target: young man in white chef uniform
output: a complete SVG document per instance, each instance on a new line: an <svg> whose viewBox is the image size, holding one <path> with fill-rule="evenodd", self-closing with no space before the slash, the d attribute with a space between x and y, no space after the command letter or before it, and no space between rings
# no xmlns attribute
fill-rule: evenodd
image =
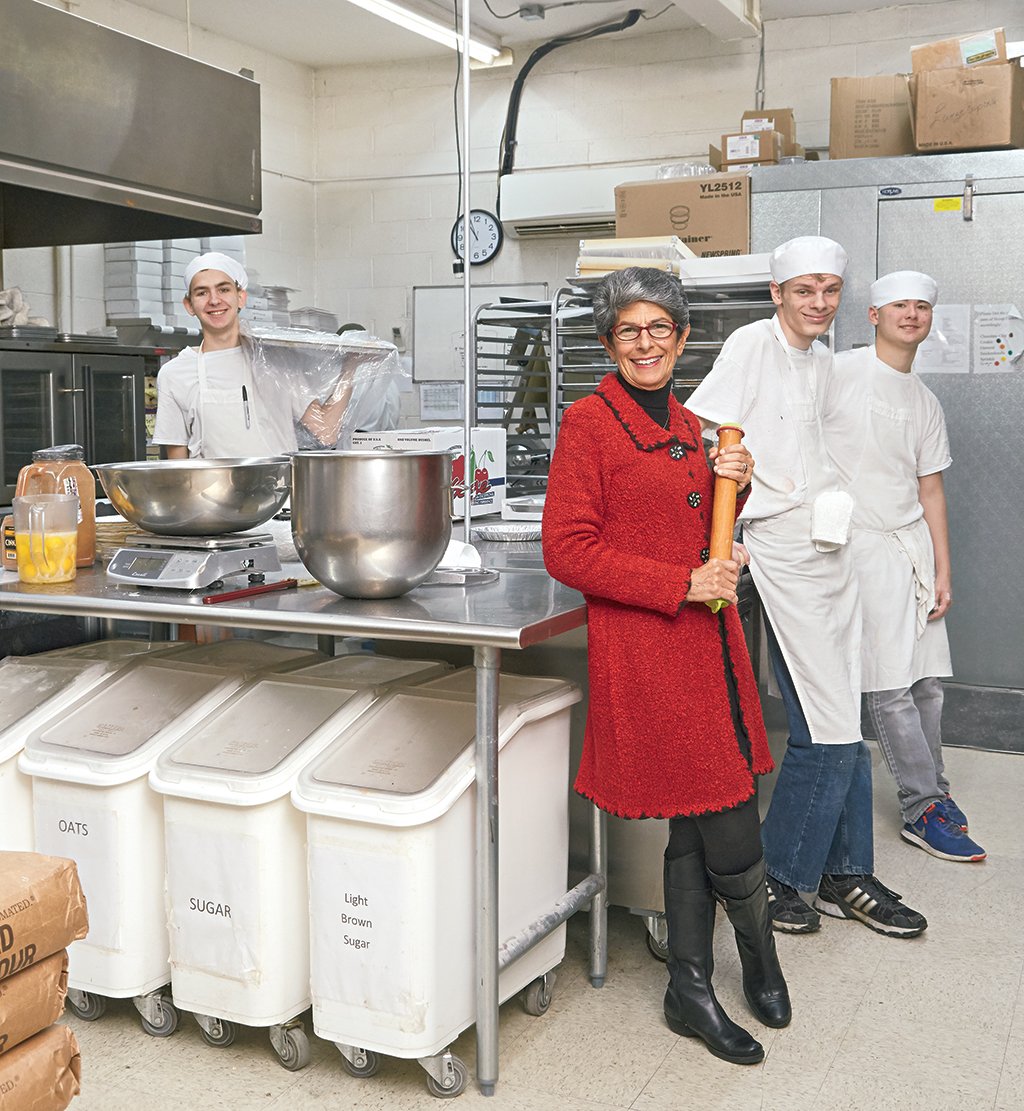
<svg viewBox="0 0 1024 1111"><path fill-rule="evenodd" d="M942 859L967 862L985 859L985 851L967 835L967 819L950 796L941 750L942 677L952 673L944 616L952 602L946 504L941 473L952 463L944 418L938 399L911 370L918 348L930 332L938 285L928 274L904 270L881 277L871 285L868 318L875 328L875 345L839 354L822 413L826 442L842 483L855 501L851 546L863 604L862 683L879 746L896 782L904 824L901 837Z"/></svg>
<svg viewBox="0 0 1024 1111"><path fill-rule="evenodd" d="M839 490L839 480L826 452L820 416L834 360L816 337L827 331L839 306L847 255L841 245L825 237L803 236L785 242L769 257L776 317L742 326L729 337L711 371L686 402L708 428L730 422L740 423L756 465L751 494L740 515L752 574L767 616L769 650L790 725L787 749L762 829L773 926L789 932L810 932L820 927L819 912L860 921L876 931L898 937L921 934L928 922L874 877L871 758L860 732L860 603L851 554L844 535L850 520L850 498ZM799 894L817 890L813 908Z"/></svg>
<svg viewBox="0 0 1024 1111"><path fill-rule="evenodd" d="M250 363L241 345L239 314L246 303L247 273L240 263L223 253L209 252L194 259L186 269L184 307L200 321L203 337L199 348L186 348L161 368L157 378L158 401L153 442L164 447L168 459L274 456L297 449L296 426L301 423L326 444L330 441L325 431L338 428L349 394L326 406L315 400L310 404L266 380L255 382Z"/></svg>

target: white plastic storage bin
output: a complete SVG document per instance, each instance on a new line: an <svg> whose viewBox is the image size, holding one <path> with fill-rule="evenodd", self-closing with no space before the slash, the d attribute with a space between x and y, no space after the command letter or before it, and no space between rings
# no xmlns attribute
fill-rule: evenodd
<svg viewBox="0 0 1024 1111"><path fill-rule="evenodd" d="M73 1008L87 1018L100 1017L104 997L134 997L148 1033L170 1034L178 1020L172 1008L163 1006L158 990L170 981L164 893L164 848L162 799L148 787L147 776L160 753L237 689L242 681L238 674L206 666L194 667L170 660L143 657L133 660L29 733L18 768L32 777L35 839L38 852L75 859L89 910L89 934L69 950L69 996Z"/></svg>
<svg viewBox="0 0 1024 1111"><path fill-rule="evenodd" d="M102 663L86 660L61 659L41 655L25 657L9 657L0 662L0 851L32 851L34 846L31 778L18 769L18 762L27 736L33 727L102 679L112 669Z"/></svg>
<svg viewBox="0 0 1024 1111"><path fill-rule="evenodd" d="M368 1053L418 1058L433 1075L429 1062L475 1019L475 779L474 764L475 700L469 696L415 687L391 691L300 775L292 800L307 816L311 920L311 989L315 1032L339 1045L353 1073L368 1073ZM557 681L530 698L503 704L499 711L500 855L499 936L504 941L546 914L567 891L569 714L580 693L572 684ZM501 973L498 990L503 1001L562 961L565 942L563 924Z"/></svg>
<svg viewBox="0 0 1024 1111"><path fill-rule="evenodd" d="M354 687L414 685L445 675L451 671L450 665L440 661L405 659L366 653L353 653L331 657L321 662L299 668L297 674L327 678L345 683Z"/></svg>
<svg viewBox="0 0 1024 1111"><path fill-rule="evenodd" d="M251 675L262 673L283 673L324 660L324 655L311 649L303 649L247 638L233 638L204 644L185 644L168 653L168 657L193 665L206 664Z"/></svg>
<svg viewBox="0 0 1024 1111"><path fill-rule="evenodd" d="M309 1006L309 934L304 817L292 807L289 796L302 766L317 755L374 702L376 691L293 674L255 678L162 755L150 775L150 785L164 796L172 996L176 1007L194 1013L209 1044L228 1045L234 1039L234 1023L270 1028L271 1041L285 1067L296 1069L309 1062L309 1048L300 1024L291 1022Z"/></svg>

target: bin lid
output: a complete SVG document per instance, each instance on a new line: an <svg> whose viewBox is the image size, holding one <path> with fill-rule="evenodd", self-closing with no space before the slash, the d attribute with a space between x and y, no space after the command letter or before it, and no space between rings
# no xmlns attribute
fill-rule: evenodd
<svg viewBox="0 0 1024 1111"><path fill-rule="evenodd" d="M308 812L382 825L407 826L425 823L445 813L474 781L475 698L461 693L410 687L388 691L319 757L301 771L291 799L298 808ZM546 717L578 701L581 693L574 685L558 681L558 688L522 702L509 702L499 708L498 729L499 751L527 722Z"/></svg>
<svg viewBox="0 0 1024 1111"><path fill-rule="evenodd" d="M136 655L168 651L180 646L181 642L173 641L154 641L132 638L115 638L103 640L94 641L50 651L44 654L48 658L62 657L95 660L125 660Z"/></svg>
<svg viewBox="0 0 1024 1111"><path fill-rule="evenodd" d="M83 659L61 659L42 655L26 657L9 657L0 662L0 761L4 761L20 751L31 723L47 716L47 710L98 680L109 669L101 663Z"/></svg>
<svg viewBox="0 0 1024 1111"><path fill-rule="evenodd" d="M528 702L536 698L554 694L573 685L567 680L555 677L527 676L502 672L499 676L499 706ZM429 680L422 684L423 689L444 691L475 695L476 687L476 668L466 667Z"/></svg>
<svg viewBox="0 0 1024 1111"><path fill-rule="evenodd" d="M417 684L444 674L450 670L449 665L440 661L396 658L367 653L355 653L333 657L321 662L298 669L298 674L324 677L344 682L354 687L379 686L390 684Z"/></svg>
<svg viewBox="0 0 1024 1111"><path fill-rule="evenodd" d="M152 788L169 795L240 805L255 805L284 796L290 791L302 766L317 755L376 700L376 688L359 688L309 675L264 676L250 681L188 731L186 735L160 754L149 777Z"/></svg>
<svg viewBox="0 0 1024 1111"><path fill-rule="evenodd" d="M105 786L129 781L147 773L159 753L242 684L240 673L207 666L192 666L173 660L142 657L133 660L30 731L18 766L27 774Z"/></svg>
<svg viewBox="0 0 1024 1111"><path fill-rule="evenodd" d="M260 672L286 672L301 666L315 663L324 659L323 654L307 649L290 647L248 638L233 638L205 644L187 644L168 654L169 658L193 665L207 664L217 667L235 670L250 675Z"/></svg>

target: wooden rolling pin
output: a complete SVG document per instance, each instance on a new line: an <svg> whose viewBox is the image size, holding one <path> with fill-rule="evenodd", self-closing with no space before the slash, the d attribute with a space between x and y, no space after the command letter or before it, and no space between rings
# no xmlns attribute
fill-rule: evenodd
<svg viewBox="0 0 1024 1111"><path fill-rule="evenodd" d="M710 535L709 559L732 559L738 485L734 479L716 475L714 486L713 506ZM727 424L718 428L718 451L739 444L743 436L743 430L739 425ZM724 599L714 599L706 603L715 614L730 603Z"/></svg>

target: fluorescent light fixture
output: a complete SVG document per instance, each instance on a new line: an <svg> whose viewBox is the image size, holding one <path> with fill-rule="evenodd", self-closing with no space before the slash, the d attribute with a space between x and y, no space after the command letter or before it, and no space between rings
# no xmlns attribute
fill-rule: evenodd
<svg viewBox="0 0 1024 1111"><path fill-rule="evenodd" d="M348 0L353 4L408 30L454 50L461 50L462 38L454 29L416 12L387 0ZM511 64L511 52L470 38L468 46L469 58L483 65L488 66Z"/></svg>

